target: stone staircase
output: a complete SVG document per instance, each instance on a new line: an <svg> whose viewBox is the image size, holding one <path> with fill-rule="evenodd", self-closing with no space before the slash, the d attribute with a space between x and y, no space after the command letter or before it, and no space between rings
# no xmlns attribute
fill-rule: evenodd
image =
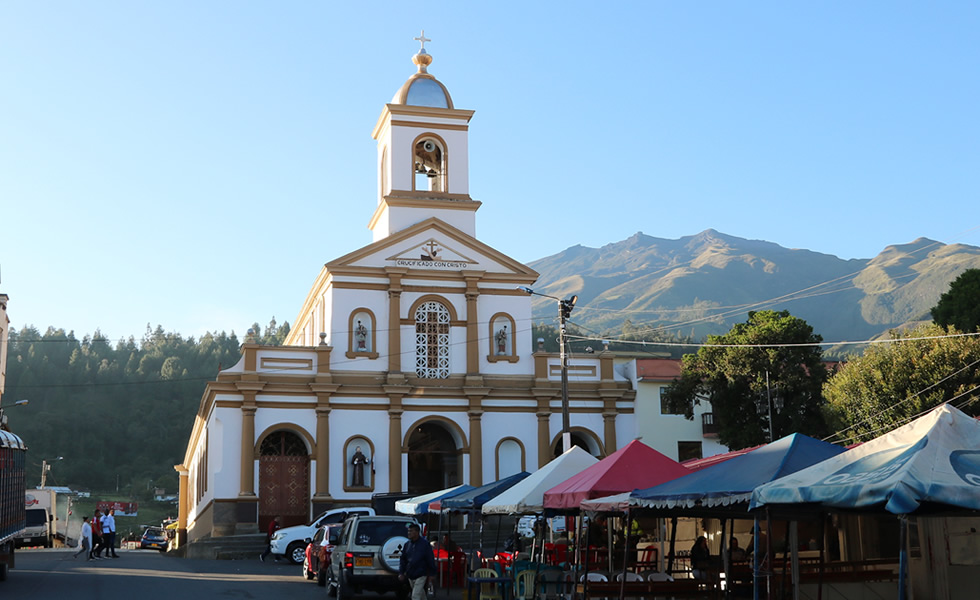
<svg viewBox="0 0 980 600"><path fill-rule="evenodd" d="M252 560L257 559L267 546L265 534L259 533L216 537L212 537L196 540L171 553L185 558L202 559L237 560L248 559Z"/></svg>

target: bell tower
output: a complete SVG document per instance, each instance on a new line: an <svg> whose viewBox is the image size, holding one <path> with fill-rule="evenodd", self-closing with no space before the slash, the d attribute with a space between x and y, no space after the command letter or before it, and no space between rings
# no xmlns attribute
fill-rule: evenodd
<svg viewBox="0 0 980 600"><path fill-rule="evenodd" d="M400 88L389 103L385 105L372 134L378 143L378 206L369 225L373 233L373 241L377 241L428 218L435 217L476 238L475 214L481 203L470 198L468 186L468 124L475 111L455 109L447 87L426 71L433 59L423 46L428 40L423 33L415 39L421 43L420 50L411 58L418 69Z"/></svg>

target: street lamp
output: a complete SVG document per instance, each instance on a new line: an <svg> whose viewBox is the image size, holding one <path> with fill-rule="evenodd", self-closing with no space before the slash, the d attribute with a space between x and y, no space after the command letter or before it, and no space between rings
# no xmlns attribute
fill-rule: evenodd
<svg viewBox="0 0 980 600"><path fill-rule="evenodd" d="M4 409L0 406L0 429L7 430L7 417L4 413ZM16 401L9 406L22 406L28 404L30 400L24 399Z"/></svg>
<svg viewBox="0 0 980 600"><path fill-rule="evenodd" d="M566 322L577 301L577 295L573 295L565 300L549 295L536 292L525 286L518 286L517 289L531 295L536 295L553 299L559 303L559 320L560 326L559 335L561 370L562 427L563 452L567 452L571 447L571 441L568 402L568 354L566 350Z"/></svg>
<svg viewBox="0 0 980 600"><path fill-rule="evenodd" d="M51 466L50 462L52 462L63 460L63 457L60 456L50 461L42 460L42 468L40 488L45 488L47 474L50 470Z"/></svg>

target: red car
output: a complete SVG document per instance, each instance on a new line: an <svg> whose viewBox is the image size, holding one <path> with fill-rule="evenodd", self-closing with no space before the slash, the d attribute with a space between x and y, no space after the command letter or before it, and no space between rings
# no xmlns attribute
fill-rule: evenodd
<svg viewBox="0 0 980 600"><path fill-rule="evenodd" d="M340 533L343 524L328 524L320 527L312 539L308 540L303 565L303 576L309 580L316 579L318 585L323 587L326 583L326 570L330 562L331 555Z"/></svg>

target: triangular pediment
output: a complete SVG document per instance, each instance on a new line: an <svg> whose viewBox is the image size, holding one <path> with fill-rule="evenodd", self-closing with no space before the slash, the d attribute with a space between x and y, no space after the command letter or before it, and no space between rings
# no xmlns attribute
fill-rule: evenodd
<svg viewBox="0 0 980 600"><path fill-rule="evenodd" d="M325 265L330 272L339 273L350 270L401 268L411 271L465 271L469 270L511 275L523 280L535 281L538 276L537 272L469 235L437 218L430 218L330 262Z"/></svg>

